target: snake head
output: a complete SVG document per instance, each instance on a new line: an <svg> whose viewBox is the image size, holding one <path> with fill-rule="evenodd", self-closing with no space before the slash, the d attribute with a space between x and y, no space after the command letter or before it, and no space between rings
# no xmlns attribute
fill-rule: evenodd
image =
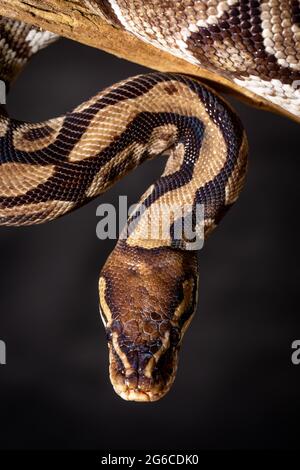
<svg viewBox="0 0 300 470"><path fill-rule="evenodd" d="M183 335L191 320L196 307L197 289L197 262L195 253L165 248L150 250L134 247L128 247L124 242L116 248L108 259L102 271L99 284L100 300L100 311L106 330L109 350L110 378L116 393L126 400L146 402L158 400L168 392L175 378L178 362L178 355Z"/></svg>

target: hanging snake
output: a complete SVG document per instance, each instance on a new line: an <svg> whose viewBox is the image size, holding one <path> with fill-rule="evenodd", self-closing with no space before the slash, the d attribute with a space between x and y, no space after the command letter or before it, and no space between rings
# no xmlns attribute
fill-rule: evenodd
<svg viewBox="0 0 300 470"><path fill-rule="evenodd" d="M224 99L197 79L183 74L154 72L125 80L101 92L63 116L34 124L11 119L2 105L0 116L0 224L18 226L36 224L52 220L80 207L111 187L115 182L146 160L165 155L167 160L163 174L143 194L134 212L129 217L133 229L120 238L101 271L99 282L99 305L108 340L110 378L116 393L126 400L148 402L158 400L168 392L175 378L182 339L192 319L197 305L198 277L197 249L190 249L191 239L178 235L174 227L185 220L179 208L187 207L193 234L201 233L202 239L206 239L237 199L244 184L247 165L247 140L241 121ZM300 1L257 0L179 0L90 0L85 3L110 24L133 35L143 41L213 72L235 84L275 105L279 111L296 119L300 119L300 99L297 88L300 77ZM16 20L0 17L0 77L8 89L20 71L34 53L57 39L56 35ZM171 207L173 212L162 237L161 207ZM159 228L154 237L148 237L145 231L149 224ZM196 216L197 206L204 208L200 223Z"/></svg>

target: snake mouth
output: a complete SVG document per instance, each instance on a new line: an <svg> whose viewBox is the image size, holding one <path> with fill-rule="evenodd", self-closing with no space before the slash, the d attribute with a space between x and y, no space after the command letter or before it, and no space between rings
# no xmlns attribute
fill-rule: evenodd
<svg viewBox="0 0 300 470"><path fill-rule="evenodd" d="M127 401L144 402L154 402L159 400L168 393L169 390L173 382L174 381L172 381L169 387L163 391L161 392L145 391L135 388L126 388L128 389L124 391L122 390L118 390L118 388L114 386L114 389L117 394L123 399Z"/></svg>
<svg viewBox="0 0 300 470"><path fill-rule="evenodd" d="M127 401L146 402L153 402L159 400L168 393L175 379L178 361L178 348L168 348L157 362L153 355L149 354L140 354L136 351L136 366L132 366L132 361L130 366L125 367L111 344L109 345L110 357L110 376L111 382L116 393L123 399Z"/></svg>

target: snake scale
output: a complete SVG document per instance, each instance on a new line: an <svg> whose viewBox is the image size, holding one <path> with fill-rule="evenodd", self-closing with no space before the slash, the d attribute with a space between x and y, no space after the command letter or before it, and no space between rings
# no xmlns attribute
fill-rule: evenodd
<svg viewBox="0 0 300 470"><path fill-rule="evenodd" d="M193 229L198 230L195 212L198 203L204 208L203 236L205 240L238 197L244 183L247 165L247 139L241 122L229 105L212 90L194 78L180 74L155 72L128 79L105 90L61 117L35 124L18 121L9 117L2 106L0 117L0 224L17 226L41 223L55 219L86 203L111 187L115 182L146 160L161 155L168 157L163 174L143 194L137 206L145 208L142 215L137 212L130 216L135 222L134 231L119 239L101 272L99 282L100 311L107 335L109 349L111 382L118 395L127 400L147 402L157 400L166 394L174 381L182 339L196 309L198 284L197 250L190 250L184 236L178 239L174 235L174 224L181 216L175 213L169 225L166 237L146 237L143 230L149 221L161 225L160 207L189 206ZM216 73L277 105L281 110L300 118L300 105L297 83L300 78L300 1L276 0L165 0L88 0L86 4L109 23L131 33L141 40ZM31 56L40 49L57 39L56 35L18 21L1 17L0 22L0 76L8 88Z"/></svg>

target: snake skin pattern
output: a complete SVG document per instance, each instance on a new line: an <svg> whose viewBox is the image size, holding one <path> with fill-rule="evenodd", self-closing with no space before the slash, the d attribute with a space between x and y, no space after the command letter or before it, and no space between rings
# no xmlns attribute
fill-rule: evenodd
<svg viewBox="0 0 300 470"><path fill-rule="evenodd" d="M10 19L0 17L0 64L1 78L6 84L8 86L14 81L18 74L23 68L32 55L58 39L58 36L50 32L41 30L25 23L20 23Z"/></svg>
<svg viewBox="0 0 300 470"><path fill-rule="evenodd" d="M182 0L178 1L168 0L89 0L88 3L98 7L102 14L113 24L130 32L142 40L192 63L207 69L266 99L292 115L300 118L300 0Z"/></svg>
<svg viewBox="0 0 300 470"><path fill-rule="evenodd" d="M147 238L143 235L150 219L160 226L159 212L162 206L170 207L188 205L194 226L196 205L204 206L204 236L205 240L238 197L244 182L247 163L247 140L239 119L223 99L196 80L179 74L153 73L128 79L98 94L66 115L36 124L30 124L9 118L2 107L0 115L0 224L5 225L25 225L49 221L81 206L108 189L118 180L145 160L161 155L169 156L163 174L143 195L138 206L146 208L141 217L137 217L139 208L129 219L137 222L127 238L120 238L101 272L99 282L100 311L107 333L110 361L110 377L115 390L123 399L139 401L155 401L165 395L174 381L182 338L193 317L197 303L198 271L196 252L189 250L186 238L176 239L173 226L182 215L174 214L166 237ZM300 115L300 103L296 88L299 77L299 1L187 0L174 1L144 0L85 0L87 4L117 27L125 29L146 42L215 72L254 92L296 116ZM8 86L33 53L55 39L54 35L3 17L0 21L0 77Z"/></svg>

